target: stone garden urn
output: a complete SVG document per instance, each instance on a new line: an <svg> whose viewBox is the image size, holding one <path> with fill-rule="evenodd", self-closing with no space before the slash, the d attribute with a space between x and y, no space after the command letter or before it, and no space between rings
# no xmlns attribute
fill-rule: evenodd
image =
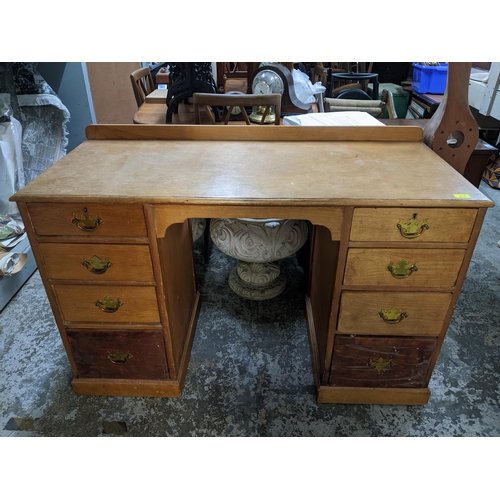
<svg viewBox="0 0 500 500"><path fill-rule="evenodd" d="M203 233L205 229L206 225L206 219L202 218L193 218L191 219L190 219L192 231L192 236L193 242L197 240Z"/></svg>
<svg viewBox="0 0 500 500"><path fill-rule="evenodd" d="M286 285L286 277L282 272L277 261L292 255L300 249L306 241L308 236L307 221L288 219L253 219L241 218L235 219L217 218L210 221L210 235L215 245L224 253L238 260L237 266L231 270L229 277L229 286L238 295L249 300L266 300L278 296L284 289Z"/></svg>

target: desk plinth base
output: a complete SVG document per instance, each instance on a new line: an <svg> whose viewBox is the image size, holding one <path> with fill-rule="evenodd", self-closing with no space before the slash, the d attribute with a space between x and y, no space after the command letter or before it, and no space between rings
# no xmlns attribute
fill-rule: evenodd
<svg viewBox="0 0 500 500"><path fill-rule="evenodd" d="M72 386L74 392L79 395L94 396L131 396L154 397L181 397L181 387L178 381L153 381L118 379L94 379L89 378L85 379L73 379Z"/></svg>
<svg viewBox="0 0 500 500"><path fill-rule="evenodd" d="M196 327L200 305L200 293L196 291L195 298L187 330L185 346L179 368L179 380L153 380L119 379L83 378L77 378L73 379L72 384L73 391L79 395L92 396L128 396L151 397L166 397L177 398L181 397L185 379Z"/></svg>
<svg viewBox="0 0 500 500"><path fill-rule="evenodd" d="M317 392L317 403L324 403L353 404L379 404L402 405L423 405L427 404L430 396L430 391L426 388L417 389L377 388L360 388L342 387L320 386Z"/></svg>
<svg viewBox="0 0 500 500"><path fill-rule="evenodd" d="M317 403L324 403L351 404L380 404L403 405L423 405L427 404L430 396L430 390L427 388L383 388L361 387L343 387L322 385L320 381L321 368L312 306L310 298L306 295L306 317L308 329L309 341L314 378L317 391Z"/></svg>

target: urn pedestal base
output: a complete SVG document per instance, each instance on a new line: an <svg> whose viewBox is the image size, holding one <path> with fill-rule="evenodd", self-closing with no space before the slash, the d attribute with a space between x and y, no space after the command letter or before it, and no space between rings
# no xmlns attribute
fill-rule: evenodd
<svg viewBox="0 0 500 500"><path fill-rule="evenodd" d="M252 300L264 300L271 299L282 293L286 286L286 276L281 271L278 263L249 263L240 261L237 265L230 273L228 281L231 289L238 295L244 298Z"/></svg>
<svg viewBox="0 0 500 500"><path fill-rule="evenodd" d="M229 281L230 288L238 295L249 300L264 300L271 299L279 295L286 287L286 277L281 271L277 261L290 256L302 247L308 238L307 221L283 219L211 219L210 228L211 238L216 246L224 253L239 260L238 265L230 272Z"/></svg>

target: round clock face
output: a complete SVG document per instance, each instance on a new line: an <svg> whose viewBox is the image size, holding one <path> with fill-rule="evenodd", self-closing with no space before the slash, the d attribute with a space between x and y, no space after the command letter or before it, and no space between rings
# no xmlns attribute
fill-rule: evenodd
<svg viewBox="0 0 500 500"><path fill-rule="evenodd" d="M254 90L253 88L255 94L266 94L271 93L270 89L270 85L265 81L261 80L263 81L257 81L254 86Z"/></svg>
<svg viewBox="0 0 500 500"><path fill-rule="evenodd" d="M264 70L256 74L254 78L252 86L252 92L255 94L265 94L276 93L283 94L284 90L284 85L282 80L280 76L275 72L271 70Z"/></svg>

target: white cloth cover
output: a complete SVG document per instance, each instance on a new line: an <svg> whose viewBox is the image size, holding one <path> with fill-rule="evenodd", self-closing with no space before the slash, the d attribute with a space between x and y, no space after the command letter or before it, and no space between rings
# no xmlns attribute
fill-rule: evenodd
<svg viewBox="0 0 500 500"><path fill-rule="evenodd" d="M357 111L338 111L340 112L322 113L310 113L301 115L287 116L283 117L283 125L316 126L386 126L367 112Z"/></svg>

